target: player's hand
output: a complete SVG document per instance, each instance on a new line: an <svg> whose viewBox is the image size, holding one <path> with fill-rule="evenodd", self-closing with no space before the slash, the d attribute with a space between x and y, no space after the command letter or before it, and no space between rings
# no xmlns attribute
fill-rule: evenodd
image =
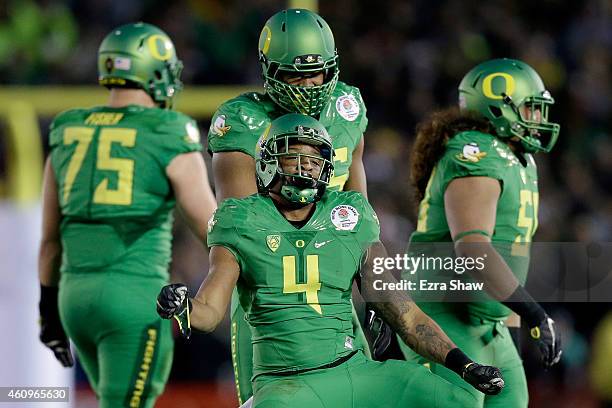
<svg viewBox="0 0 612 408"><path fill-rule="evenodd" d="M52 350L57 360L65 367L71 367L75 364L70 349L68 338L64 330L60 320L57 302L58 292L58 287L49 287L41 285L41 296L39 305L40 319L40 330L39 339L45 346Z"/></svg>
<svg viewBox="0 0 612 408"><path fill-rule="evenodd" d="M65 367L72 367L74 364L73 358L71 353L68 339L59 320L55 321L41 317L40 322L40 333L39 337L42 343L47 347L52 350L57 360Z"/></svg>
<svg viewBox="0 0 612 408"><path fill-rule="evenodd" d="M366 303L364 329L365 333L372 345L371 353L372 357L375 361L385 361L389 359L405 360L398 343L397 337L391 327L384 322L376 313L370 304Z"/></svg>
<svg viewBox="0 0 612 408"><path fill-rule="evenodd" d="M556 330L555 322L547 314L545 318L539 325L533 327L529 329L530 338L536 342L541 354L544 367L549 368L559 362L562 354L561 343L559 335Z"/></svg>
<svg viewBox="0 0 612 408"><path fill-rule="evenodd" d="M494 395L499 394L504 387L505 384L501 373L498 368L490 366L484 366L474 362L471 362L464 367L461 374L462 378L482 393L489 395Z"/></svg>
<svg viewBox="0 0 612 408"><path fill-rule="evenodd" d="M187 302L189 302L188 296L188 289L186 285L180 283L163 286L157 298L157 312L163 319L171 319L172 317L181 315L187 307Z"/></svg>

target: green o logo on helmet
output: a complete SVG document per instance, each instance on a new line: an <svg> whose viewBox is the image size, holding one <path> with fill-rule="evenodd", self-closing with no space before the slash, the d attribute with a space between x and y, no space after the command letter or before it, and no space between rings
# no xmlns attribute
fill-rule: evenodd
<svg viewBox="0 0 612 408"><path fill-rule="evenodd" d="M259 43L262 54L267 55L268 51L269 51L272 35L271 29L266 24L261 31ZM262 43L263 40L263 45Z"/></svg>
<svg viewBox="0 0 612 408"><path fill-rule="evenodd" d="M514 77L508 73L502 72L496 72L486 76L483 80L482 87L483 93L487 98L494 99L503 99L503 94L510 96L514 93L516 87L516 83ZM505 82L504 90L497 94L493 90L493 80L497 78L503 78Z"/></svg>
<svg viewBox="0 0 612 408"><path fill-rule="evenodd" d="M149 37L147 41L148 46L152 57L158 60L162 61L166 61L170 59L174 56L174 48L171 41L166 37L162 35L158 34L154 34Z"/></svg>

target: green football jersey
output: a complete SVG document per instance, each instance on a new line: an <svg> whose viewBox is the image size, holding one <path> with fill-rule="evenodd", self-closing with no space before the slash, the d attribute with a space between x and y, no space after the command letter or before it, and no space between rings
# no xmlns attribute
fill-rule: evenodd
<svg viewBox="0 0 612 408"><path fill-rule="evenodd" d="M213 117L208 135L208 149L210 153L233 151L239 151L248 154L254 158L258 158L258 141L270 125L271 121L286 113L280 109L267 95L253 92L243 94L222 104ZM348 170L351 164L353 151L364 134L368 122L366 114L366 109L358 88L350 86L342 82L338 82L330 101L321 112L319 120L325 127L332 138L335 151L334 166L334 175L330 181L329 189L341 191L348 178Z"/></svg>
<svg viewBox="0 0 612 408"><path fill-rule="evenodd" d="M452 242L444 207L444 194L449 182L456 178L474 176L490 177L499 180L502 190L497 206L495 230L492 239L493 245L510 267L521 284L525 284L529 265L529 248L532 237L537 227L537 214L539 201L536 164L531 154L524 154L525 164L524 166L507 144L490 135L474 131L467 131L458 134L449 140L444 154L435 167L427 185L424 197L420 204L417 229L411 236L410 243L437 242ZM469 312L491 319L504 319L511 311L500 303L493 301L468 303ZM431 276L431 271L421 271L420 278ZM423 304L425 311L436 306L429 304ZM469 279L466 273L460 279ZM414 246L420 248L419 243Z"/></svg>
<svg viewBox="0 0 612 408"><path fill-rule="evenodd" d="M365 198L358 192L332 192L324 193L308 223L298 229L285 219L268 196L255 195L242 199L227 199L221 205L209 223L208 246L224 246L234 254L240 266L240 277L237 285L241 303L252 329L254 375L319 367L334 361L362 347L354 342L351 296L353 280L368 247L379 239L379 227L377 217Z"/></svg>
<svg viewBox="0 0 612 408"><path fill-rule="evenodd" d="M65 111L55 118L50 129L51 162L58 185L58 197L62 216L61 235L63 249L62 272L71 273L103 270L167 278L167 267L170 260L172 213L175 203L173 192L165 171L172 159L179 154L201 150L197 124L186 115L172 111L131 105L123 108L98 107Z"/></svg>

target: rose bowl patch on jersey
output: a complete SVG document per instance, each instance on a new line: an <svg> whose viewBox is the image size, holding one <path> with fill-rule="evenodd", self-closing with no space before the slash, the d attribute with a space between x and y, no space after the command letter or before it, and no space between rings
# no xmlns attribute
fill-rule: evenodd
<svg viewBox="0 0 612 408"><path fill-rule="evenodd" d="M339 230L353 230L359 219L359 214L356 208L352 206L348 205L340 205L333 208L331 212L331 220L335 227Z"/></svg>
<svg viewBox="0 0 612 408"><path fill-rule="evenodd" d="M336 101L336 109L340 116L347 120L352 122L356 119L360 112L360 108L359 104L356 99L353 95L341 95Z"/></svg>

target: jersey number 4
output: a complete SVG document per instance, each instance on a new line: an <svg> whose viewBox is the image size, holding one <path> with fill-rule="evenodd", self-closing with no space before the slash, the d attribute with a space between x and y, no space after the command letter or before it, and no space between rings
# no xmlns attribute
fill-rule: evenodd
<svg viewBox="0 0 612 408"><path fill-rule="evenodd" d="M117 143L124 147L135 147L136 130L127 128L102 128L99 137L96 162L96 170L117 171L117 189L109 189L109 179L105 178L96 186L93 196L93 204L129 205L132 203L132 196L134 165L133 159L111 157L111 147L113 143ZM65 178L63 190L63 200L65 204L68 200L76 177L80 170L95 133L96 129L87 127L67 127L63 135L63 145L77 144L69 163Z"/></svg>
<svg viewBox="0 0 612 408"><path fill-rule="evenodd" d="M318 292L321 288L319 269L318 255L306 255L306 283L297 283L296 264L296 256L283 256L283 293L306 293L306 303L318 313L322 315L322 312L318 297Z"/></svg>

